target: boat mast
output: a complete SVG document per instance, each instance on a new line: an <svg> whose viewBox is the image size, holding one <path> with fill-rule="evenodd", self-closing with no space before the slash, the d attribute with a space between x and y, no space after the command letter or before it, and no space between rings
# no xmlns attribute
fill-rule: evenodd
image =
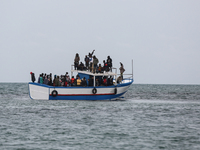
<svg viewBox="0 0 200 150"><path fill-rule="evenodd" d="M133 58L132 60L132 80L133 78Z"/></svg>

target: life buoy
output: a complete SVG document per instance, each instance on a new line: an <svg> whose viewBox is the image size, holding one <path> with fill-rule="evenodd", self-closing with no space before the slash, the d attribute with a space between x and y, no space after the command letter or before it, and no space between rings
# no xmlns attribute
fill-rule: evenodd
<svg viewBox="0 0 200 150"><path fill-rule="evenodd" d="M97 93L97 89L95 88L93 88L92 93L95 94Z"/></svg>
<svg viewBox="0 0 200 150"><path fill-rule="evenodd" d="M114 93L115 94L117 94L117 88L115 86Z"/></svg>
<svg viewBox="0 0 200 150"><path fill-rule="evenodd" d="M55 90L53 90L51 94L54 98L55 97L58 95L58 92Z"/></svg>

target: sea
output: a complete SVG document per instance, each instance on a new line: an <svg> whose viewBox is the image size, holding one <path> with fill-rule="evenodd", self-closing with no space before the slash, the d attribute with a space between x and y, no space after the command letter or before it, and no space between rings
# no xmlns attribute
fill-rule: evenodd
<svg viewBox="0 0 200 150"><path fill-rule="evenodd" d="M158 150L162 149L173 150L200 150L200 85L165 85L143 84L132 84L123 99L115 101L53 101L33 100L29 98L28 83L0 83L0 150L91 150Z"/></svg>

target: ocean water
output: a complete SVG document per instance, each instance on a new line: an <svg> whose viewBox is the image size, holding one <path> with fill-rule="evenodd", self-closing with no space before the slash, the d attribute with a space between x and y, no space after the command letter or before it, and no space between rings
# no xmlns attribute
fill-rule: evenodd
<svg viewBox="0 0 200 150"><path fill-rule="evenodd" d="M28 93L28 83L0 83L0 150L67 150L65 149L79 150L97 149L104 150L114 150L118 149L123 150L147 150L151 149L156 150L160 149L193 150L200 150L200 85L141 85L133 84L130 88L125 96L124 100L114 101L46 101L30 100Z"/></svg>

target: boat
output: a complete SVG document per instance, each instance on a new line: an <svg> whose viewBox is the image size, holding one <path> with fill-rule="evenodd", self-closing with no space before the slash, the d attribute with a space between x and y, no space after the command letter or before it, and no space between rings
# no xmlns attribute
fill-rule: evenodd
<svg viewBox="0 0 200 150"><path fill-rule="evenodd" d="M37 83L31 82L28 83L29 91L29 95L31 99L38 100L116 100L123 99L124 95L128 90L128 89L133 82L133 65L132 68L132 74L124 74L124 76L128 75L132 75L128 77L124 77L122 81L118 83L117 84L117 79L119 76L119 74L117 74L117 69L112 67L112 71L100 73L93 73L89 71L85 70L85 71L81 70L77 70L73 69L73 65L71 65L71 78L76 72L81 79L85 77L87 79L93 77L93 86L88 86L84 87L80 86L70 86L66 87L62 86L51 86L44 84ZM107 77L110 76L114 77L113 80L113 85L107 86L95 86L95 79L101 77Z"/></svg>

